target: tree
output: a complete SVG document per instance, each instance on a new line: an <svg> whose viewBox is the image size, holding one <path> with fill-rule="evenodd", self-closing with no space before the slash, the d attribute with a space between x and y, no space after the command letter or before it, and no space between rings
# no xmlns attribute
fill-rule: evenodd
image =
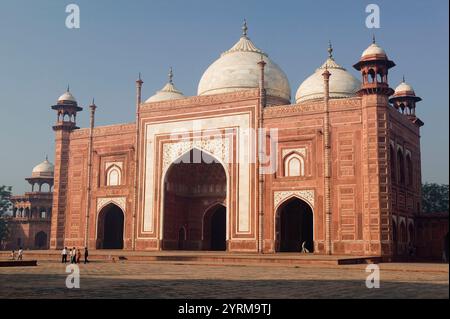
<svg viewBox="0 0 450 319"><path fill-rule="evenodd" d="M11 196L12 187L4 186L0 186L0 217L4 215L7 211L8 212L11 206L10 198Z"/></svg>
<svg viewBox="0 0 450 319"><path fill-rule="evenodd" d="M422 210L424 213L443 212L448 212L449 208L449 185L447 184L425 183L422 187Z"/></svg>
<svg viewBox="0 0 450 319"><path fill-rule="evenodd" d="M5 218L1 218L10 210L11 204L10 200L12 188L10 187L4 186L0 186L0 250L2 247L2 243L8 239L9 234L9 230L7 221Z"/></svg>

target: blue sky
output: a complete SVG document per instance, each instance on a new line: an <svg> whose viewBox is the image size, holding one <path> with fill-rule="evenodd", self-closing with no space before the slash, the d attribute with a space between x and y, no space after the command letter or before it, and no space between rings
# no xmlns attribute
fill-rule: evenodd
<svg viewBox="0 0 450 319"><path fill-rule="evenodd" d="M349 70L358 59L362 51L370 44L372 33L376 33L377 41L397 64L390 76L390 84L394 87L400 82L403 74L424 101L418 105L418 115L427 124L422 130L422 160L424 181L448 183L449 177L449 76L449 33L448 0L412 1L357 1L353 0L335 1L317 0L313 1L213 0L174 0L170 1L116 0L42 0L38 1L0 0L0 184L13 185L15 194L28 190L28 184L22 179L30 175L32 167L45 159L47 153L52 161L54 154L54 135L51 127L56 117L50 107L70 82L71 90L83 106L87 106L94 96L98 105L97 124L102 125L133 121L135 82L138 72L143 72L145 99L165 84L169 65L174 67L176 86L187 95L195 95L198 83L204 71L221 53L231 47L240 37L242 20L247 18L249 26L249 35L256 45L264 50L287 74L294 94L299 84L326 59L328 39L333 42L335 59ZM81 11L81 27L78 31L65 28L65 6L71 3L79 4ZM365 6L370 3L377 3L381 9L381 29L375 30L365 28ZM78 124L85 128L88 124L88 112L84 111L79 115Z"/></svg>

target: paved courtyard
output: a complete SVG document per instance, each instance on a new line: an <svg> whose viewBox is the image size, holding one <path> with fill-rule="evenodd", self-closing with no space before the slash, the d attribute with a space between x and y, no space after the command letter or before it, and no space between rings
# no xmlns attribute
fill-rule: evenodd
<svg viewBox="0 0 450 319"><path fill-rule="evenodd" d="M66 277L65 266L55 262L39 262L38 267L24 268L0 268L0 298L284 298L288 299L295 298L449 298L449 280L448 265L434 264L381 264L381 289L367 289L365 285L366 276L365 265L341 266L311 265L291 266L220 265L135 262L127 262L97 262L86 265L80 265L81 279L81 289L67 289L65 285Z"/></svg>

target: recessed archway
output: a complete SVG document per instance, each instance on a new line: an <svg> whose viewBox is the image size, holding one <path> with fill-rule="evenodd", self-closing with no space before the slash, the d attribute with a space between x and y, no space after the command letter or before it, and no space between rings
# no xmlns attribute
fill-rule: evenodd
<svg viewBox="0 0 450 319"><path fill-rule="evenodd" d="M35 235L35 249L47 249L48 247L48 238L47 234L43 231L39 232Z"/></svg>
<svg viewBox="0 0 450 319"><path fill-rule="evenodd" d="M310 253L314 252L314 232L313 211L309 204L302 200L296 197L287 200L278 207L276 215L276 252L298 252L302 251L302 248L306 248Z"/></svg>
<svg viewBox="0 0 450 319"><path fill-rule="evenodd" d="M124 245L123 234L124 236L124 214L121 208L114 204L111 203L102 208L98 216L97 237L97 249L123 249Z"/></svg>
<svg viewBox="0 0 450 319"><path fill-rule="evenodd" d="M164 189L162 223L162 250L209 250L221 247L218 239L212 246L211 238L205 238L204 234L205 224L205 212L213 203L226 203L227 193L227 176L224 166L213 156L203 151L196 149L192 149L174 162L168 169L164 179ZM225 209L225 214L221 213L211 215L211 227L215 227L226 235L227 218ZM185 239L180 241L181 234ZM225 229L218 227L220 223Z"/></svg>
<svg viewBox="0 0 450 319"><path fill-rule="evenodd" d="M208 209L204 216L203 221L203 250L220 251L226 251L226 208L223 204L218 204Z"/></svg>

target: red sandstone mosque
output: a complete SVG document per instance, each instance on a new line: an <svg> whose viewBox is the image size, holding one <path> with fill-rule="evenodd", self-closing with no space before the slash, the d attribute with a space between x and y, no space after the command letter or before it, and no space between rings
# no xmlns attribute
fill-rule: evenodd
<svg viewBox="0 0 450 319"><path fill-rule="evenodd" d="M98 127L94 125L96 104L90 106L90 128L77 128L76 117L83 109L68 89L51 108L56 112L55 135L55 165L46 161L35 168L29 181L33 186L32 192L14 199L14 217L29 233L29 248L59 249L65 246L149 251L170 250L202 250L263 253L298 252L304 249L316 254L324 254L392 257L407 254L409 247L414 246L420 255L430 255L431 239L441 244L448 231L448 214L439 220L422 216L421 210L421 172L420 129L424 124L416 115L416 104L422 100L404 80L394 91L388 84L388 72L396 65L374 40L353 67L360 72L361 82L336 61L330 44L326 61L300 85L292 103L290 84L284 71L250 40L245 24L242 35L236 44L222 54L204 73L199 83L197 96L187 98L174 86L172 70L167 84L147 100L141 100L143 82L140 77L136 83L136 119L134 123ZM48 192L40 190L43 184L49 185Z"/></svg>

